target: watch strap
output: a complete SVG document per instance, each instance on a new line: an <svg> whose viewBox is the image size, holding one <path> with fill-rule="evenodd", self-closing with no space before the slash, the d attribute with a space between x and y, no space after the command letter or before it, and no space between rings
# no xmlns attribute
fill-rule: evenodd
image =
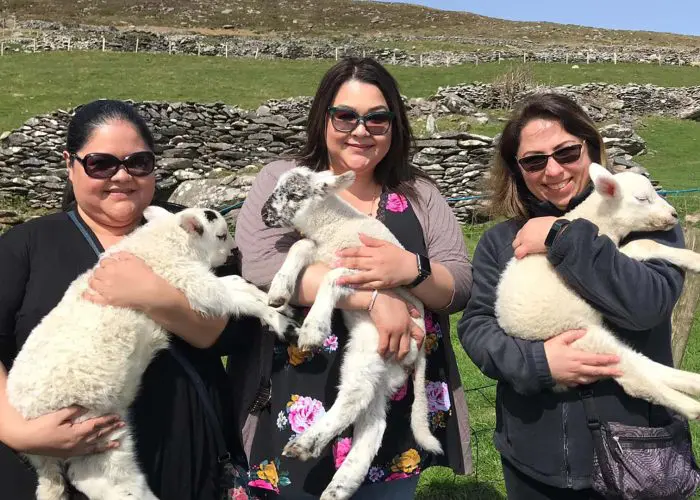
<svg viewBox="0 0 700 500"><path fill-rule="evenodd" d="M407 287L412 288L416 286L426 280L431 274L430 262L428 258L420 254L416 253L417 264L418 274L414 281L407 285Z"/></svg>
<svg viewBox="0 0 700 500"><path fill-rule="evenodd" d="M563 228L569 224L570 224L570 221L566 219L557 219L553 224L545 240L545 247L550 248L554 242L556 238Z"/></svg>

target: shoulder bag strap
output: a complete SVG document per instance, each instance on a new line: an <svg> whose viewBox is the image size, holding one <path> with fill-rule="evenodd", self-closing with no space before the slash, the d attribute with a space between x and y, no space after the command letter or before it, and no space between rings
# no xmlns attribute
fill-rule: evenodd
<svg viewBox="0 0 700 500"><path fill-rule="evenodd" d="M601 429L603 424L596 410L593 395L593 389L589 386L583 386L578 389L583 405L587 421L587 425L592 435L593 446L601 469L601 475L603 479L610 491L615 491L616 489L613 479L613 472L605 446Z"/></svg>
<svg viewBox="0 0 700 500"><path fill-rule="evenodd" d="M174 359L179 363L188 376L192 384L197 392L207 416L211 422L217 449L217 458L219 463L229 461L231 457L228 451L220 422L210 400L209 395L200 376L189 361L178 349L176 345L171 344L169 350ZM79 219L74 211L70 210L67 214L89 244L98 257L101 255L98 245L93 236Z"/></svg>

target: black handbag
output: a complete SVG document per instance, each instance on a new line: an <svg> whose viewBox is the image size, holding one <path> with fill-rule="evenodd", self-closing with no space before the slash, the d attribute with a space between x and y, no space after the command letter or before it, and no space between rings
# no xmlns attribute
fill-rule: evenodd
<svg viewBox="0 0 700 500"><path fill-rule="evenodd" d="M615 422L603 422L596 412L592 388L583 388L578 390L582 399L588 426L592 434L594 450L594 460L592 478L592 486L595 491L608 499L635 500L685 499L691 497L700 483L700 473L693 454L691 438L688 421L674 414L671 423L663 427L638 427Z"/></svg>

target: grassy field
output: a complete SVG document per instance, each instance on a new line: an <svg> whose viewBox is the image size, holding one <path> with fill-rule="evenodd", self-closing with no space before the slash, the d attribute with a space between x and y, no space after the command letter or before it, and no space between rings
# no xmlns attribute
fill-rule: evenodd
<svg viewBox="0 0 700 500"><path fill-rule="evenodd" d="M87 2L68 0L3 0L0 9L0 18L13 15L21 19L41 19L74 23L103 24L125 27L131 25L181 28L195 28L209 31L227 26L229 32L332 36L337 37L355 37L365 35L402 37L407 34L429 36L442 35L509 40L522 43L546 43L581 44L585 46L606 45L692 46L700 47L700 37L638 31L609 30L551 23L507 21L463 12L443 11L410 4L347 0L220 0L173 0L166 2L159 0L94 0Z"/></svg>
<svg viewBox="0 0 700 500"><path fill-rule="evenodd" d="M13 54L0 58L0 80L4 86L0 97L0 131L16 127L31 116L84 103L100 97L125 98L137 100L154 100L214 102L220 101L253 109L267 99L313 94L322 74L332 65L332 61L305 61L234 59L207 57L88 52ZM596 81L615 83L650 83L663 86L686 86L700 84L700 67L677 67L634 64L597 64L583 65L577 70L561 64L527 64L534 81L545 84L573 84ZM476 81L489 82L514 68L511 63L443 67L389 67L401 85L402 92L409 97L426 97L435 93L438 87Z"/></svg>

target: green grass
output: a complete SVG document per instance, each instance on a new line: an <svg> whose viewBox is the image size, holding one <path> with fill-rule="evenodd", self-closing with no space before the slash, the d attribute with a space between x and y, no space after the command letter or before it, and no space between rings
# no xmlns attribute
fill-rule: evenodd
<svg viewBox="0 0 700 500"><path fill-rule="evenodd" d="M102 97L142 100L154 100L211 102L220 101L250 109L269 99L313 94L322 75L334 61L305 61L234 59L174 55L86 52L54 52L31 54L8 54L0 59L0 78L3 88L0 98L0 131L15 128L31 116L52 111L58 108L64 109ZM670 86L695 85L700 79L700 68L645 65L601 64L582 65L577 71L560 64L528 64L529 71L537 82L548 84L580 83L594 81L617 83L642 82ZM493 63L444 67L412 67L390 66L390 70L399 81L403 93L410 97L426 97L434 94L440 86L476 81L490 82L518 65Z"/></svg>

